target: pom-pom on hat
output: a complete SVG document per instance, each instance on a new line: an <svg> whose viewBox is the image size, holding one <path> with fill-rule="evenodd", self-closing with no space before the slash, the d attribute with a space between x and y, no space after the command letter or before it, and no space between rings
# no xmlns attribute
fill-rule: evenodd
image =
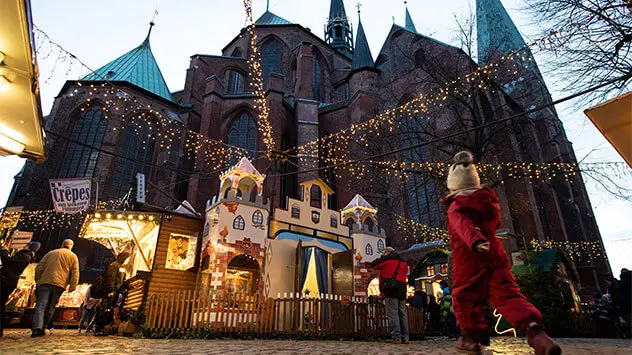
<svg viewBox="0 0 632 355"><path fill-rule="evenodd" d="M476 167L473 162L473 155L467 151L461 151L454 156L454 164L450 166L447 181L447 185L450 191L454 191L468 189L480 188L480 179Z"/></svg>

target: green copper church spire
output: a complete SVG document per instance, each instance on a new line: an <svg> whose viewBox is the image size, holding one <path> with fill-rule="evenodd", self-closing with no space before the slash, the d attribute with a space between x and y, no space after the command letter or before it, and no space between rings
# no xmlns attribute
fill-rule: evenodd
<svg viewBox="0 0 632 355"><path fill-rule="evenodd" d="M512 51L521 49L525 46L525 42L519 31L503 6L500 0L476 0L476 16L477 34L478 56L478 64L483 65L487 63L493 51L497 51L504 56Z"/></svg>
<svg viewBox="0 0 632 355"><path fill-rule="evenodd" d="M145 39L140 45L98 69L94 72L85 76L80 80L89 81L118 81L127 82L170 101L174 101L172 97L165 80L152 53L150 45L150 37L154 22L152 21L147 35Z"/></svg>
<svg viewBox="0 0 632 355"><path fill-rule="evenodd" d="M325 26L325 41L335 49L346 55L347 57L351 57L353 49L353 34L351 25L346 13L343 0L331 0L329 16Z"/></svg>
<svg viewBox="0 0 632 355"><path fill-rule="evenodd" d="M366 67L374 67L374 61L372 57L366 36L361 22L360 15L359 4L358 6L358 27L353 55L352 64L352 70L358 69Z"/></svg>
<svg viewBox="0 0 632 355"><path fill-rule="evenodd" d="M417 33L415 26L407 6L407 1L404 2L405 6L405 29L412 32Z"/></svg>

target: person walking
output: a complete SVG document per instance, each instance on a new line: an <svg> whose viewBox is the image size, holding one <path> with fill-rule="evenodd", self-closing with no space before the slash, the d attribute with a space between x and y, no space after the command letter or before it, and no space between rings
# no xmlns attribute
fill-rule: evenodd
<svg viewBox="0 0 632 355"><path fill-rule="evenodd" d="M391 337L390 342L400 342L405 344L409 344L408 317L405 303L406 297L406 281L407 265L392 247L387 247L383 256L375 260L371 264L372 269L381 270L380 279L380 290L384 295L384 302L389 324Z"/></svg>
<svg viewBox="0 0 632 355"><path fill-rule="evenodd" d="M50 324L55 312L60 296L68 286L68 292L72 292L76 289L79 278L79 263L76 254L71 251L74 245L73 240L67 239L63 241L61 248L51 251L44 256L38 264L35 270L35 275L37 300L35 312L33 317L32 332L31 337L38 337L44 335L44 326Z"/></svg>
<svg viewBox="0 0 632 355"><path fill-rule="evenodd" d="M529 345L534 348L536 355L552 355L561 354L561 349L544 331L541 313L522 295L511 272L508 258L501 243L496 237L496 229L500 222L500 211L498 197L490 188L481 188L480 181L472 154L464 151L456 154L448 174L447 183L450 193L444 200L448 207L448 228L453 256L453 302L454 310L462 335L457 341L456 347L458 351L470 354L481 354L482 335L487 327L483 312L488 300L516 328L526 330Z"/></svg>
<svg viewBox="0 0 632 355"><path fill-rule="evenodd" d="M16 289L20 276L24 270L30 263L34 261L35 255L42 245L38 242L32 241L26 244L24 248L18 251L12 256L10 256L8 248L4 247L0 250L0 256L2 263L2 267L0 273L0 311L1 317L0 322L2 322L0 326L0 336L2 336L2 332L6 325L6 304L10 295Z"/></svg>

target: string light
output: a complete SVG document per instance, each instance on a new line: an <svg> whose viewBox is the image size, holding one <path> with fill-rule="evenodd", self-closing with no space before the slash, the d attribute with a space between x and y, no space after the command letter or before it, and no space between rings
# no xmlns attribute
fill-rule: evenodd
<svg viewBox="0 0 632 355"><path fill-rule="evenodd" d="M534 251L539 251L556 248L563 252L571 261L588 260L597 260L605 258L605 254L600 241L564 241L542 240L537 240L533 239L529 242Z"/></svg>
<svg viewBox="0 0 632 355"><path fill-rule="evenodd" d="M248 64L250 69L249 74L250 79L249 84L252 89L255 96L255 109L259 114L257 124L259 130L262 136L266 151L266 156L271 157L275 145L273 131L269 119L269 114L270 110L267 104L266 95L264 88L264 84L261 63L261 58L257 43L257 36L255 30L255 25L252 14L252 0L244 0L243 3L246 15L246 29L250 37L250 55L248 60Z"/></svg>

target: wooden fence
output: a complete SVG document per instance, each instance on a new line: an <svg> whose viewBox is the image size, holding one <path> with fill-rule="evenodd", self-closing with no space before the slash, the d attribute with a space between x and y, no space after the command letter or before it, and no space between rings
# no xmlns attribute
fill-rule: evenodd
<svg viewBox="0 0 632 355"><path fill-rule="evenodd" d="M193 333L202 331L219 336L251 336L264 337L283 336L313 338L323 338L331 336L362 338L386 337L388 333L388 323L383 303L369 303L366 298L325 295L313 297L298 294L276 299L270 298L260 301L257 297L240 295L231 296L207 295L198 295L191 291L173 291L149 296L146 307L145 329L151 334ZM409 331L412 336L422 336L424 329L424 319L422 311L408 307Z"/></svg>

